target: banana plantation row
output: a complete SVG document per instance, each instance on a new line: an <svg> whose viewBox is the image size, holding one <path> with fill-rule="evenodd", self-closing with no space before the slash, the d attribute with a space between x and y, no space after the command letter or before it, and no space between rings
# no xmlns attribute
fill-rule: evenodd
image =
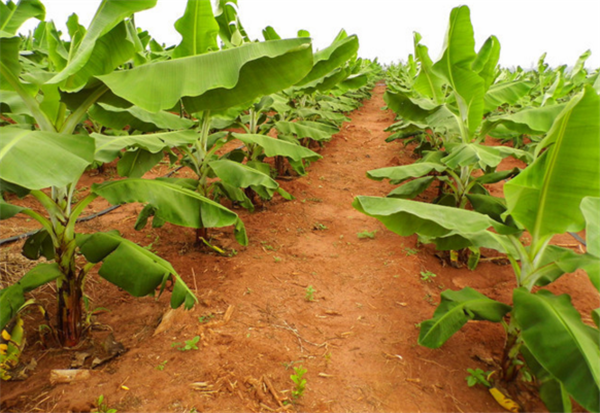
<svg viewBox="0 0 600 413"><path fill-rule="evenodd" d="M392 66L386 73L388 90L383 98L400 119L387 130L392 132L387 141L402 139L415 145L415 152L422 157L412 164L367 171L367 177L376 180L388 179L396 187L384 198L359 196L353 201L356 209L382 222L388 229L402 236L417 234L421 243L433 243L455 266L465 264L476 271L482 248L496 250L511 262L516 282L511 303L498 302L469 287L459 291L445 290L432 319L421 322L419 344L432 348L440 347L470 320L485 320L502 324L507 334L502 359L493 378L476 373L469 378L488 387L493 396L508 410L519 411L517 403L499 390L505 382L536 379L542 399L550 411L572 411L571 397L590 412L600 410L600 383L599 308L590 315L597 326L587 325L567 294L558 296L541 287L551 284L564 274L583 268L596 289L600 289L600 246L598 242L600 201L600 80L598 70L588 74L583 65L591 52L585 52L570 70L563 66L553 70L540 58L537 71L509 70L499 68L500 42L492 35L476 53L469 8L464 5L452 11L441 58L433 63L419 33L414 34L414 52L405 64ZM554 235L585 230L588 251L580 255L571 249L550 244ZM524 169L497 170L505 157L513 157L528 164ZM428 203L413 200L437 182L439 195ZM504 181L504 198L492 196L485 186ZM494 146L485 144L489 138Z"/></svg>
<svg viewBox="0 0 600 413"><path fill-rule="evenodd" d="M16 283L0 290L0 326L3 330L1 377L8 379L19 358L23 311L34 303L26 294L42 285L56 281L58 301L54 331L61 346L74 347L83 338L86 320L82 305L86 275L97 265L99 275L137 297L156 293L173 281L171 306L190 308L198 301L171 264L114 231L77 234L75 222L98 196L113 204L144 203L134 228L172 224L195 229L197 242L210 245L209 228L233 226L236 240L243 245L249 243L244 224L236 213L222 205L224 198L251 211L259 200L293 197L280 187L275 177L306 174L306 166L322 157L309 148L327 142L383 74L379 63L358 58L358 38L341 31L328 48L314 52L308 32L300 31L297 38L282 40L272 26L263 30L264 41L251 41L240 22L235 1L220 1L214 11L209 0L189 0L184 14L174 25L183 38L178 46L166 48L134 25L134 14L154 6L157 0L104 0L87 29L72 14L67 23L70 41L64 41L52 22L44 22L45 10L40 0L0 3L0 78L2 125L0 145L0 220L25 213L43 227L24 242L23 254L31 259L47 258ZM536 71L510 70L499 68L500 42L492 35L476 53L468 6L453 9L440 60L433 62L418 32L414 38L414 54L405 62L386 69L386 105L399 116L387 141L402 139L422 157L413 164L367 171L367 177L397 185L385 198L357 196L353 206L401 236L417 234L421 243L433 243L455 265L465 264L476 272L482 248L496 250L510 261L517 281L512 303L497 302L469 287L459 291L446 290L432 319L422 322L419 344L437 349L471 319L501 323L506 331L506 342L497 376L478 378L507 409L519 409L513 401L498 390L503 382L536 379L543 400L551 411L571 411L571 397L588 411L600 410L600 351L598 326L600 309L592 313L596 328L585 323L568 295L558 295L541 288L556 281L562 275L583 268L597 290L600 286L600 246L598 242L600 199L600 82L597 70L590 74L584 67L588 51L571 67L549 68L542 56ZM92 186L89 196L76 200L77 183L86 171L116 160L120 178ZM190 169L194 178L141 178L168 155L171 164ZM588 252L582 254L549 243L556 234L585 231ZM528 164L524 169L497 170L504 157L516 158ZM16 35L20 25L32 17L41 22L30 36ZM438 196L429 203L413 200L436 184ZM504 198L491 196L487 185L504 182ZM34 197L39 208L21 207L17 198Z"/></svg>

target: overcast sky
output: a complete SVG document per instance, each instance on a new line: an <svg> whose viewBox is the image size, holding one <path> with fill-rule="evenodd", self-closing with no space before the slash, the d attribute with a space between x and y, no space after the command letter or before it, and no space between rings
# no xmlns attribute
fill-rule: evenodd
<svg viewBox="0 0 600 413"><path fill-rule="evenodd" d="M328 46L339 30L343 28L350 34L357 34L360 42L359 57L377 58L384 63L406 60L408 54L413 52L413 31L419 31L423 37L422 44L429 46L431 58L436 60L442 45L451 9L464 3L470 7L477 48L492 34L497 36L501 45L500 65L507 67L519 65L525 68L533 67L542 53L547 52L546 62L553 66L564 64L573 65L580 54L589 49L593 52L586 65L590 68L600 68L600 0L595 0L358 0L238 0L242 23L252 39L262 39L261 30L268 25L273 26L282 37L294 37L299 28L310 31L316 49ZM172 25L185 11L186 0L159 0L156 8L136 14L136 24L147 31L161 43L169 45L178 44L181 38ZM66 33L64 24L71 13L78 13L81 24L88 26L100 0L42 0L47 10L46 20L54 20L60 30ZM32 20L24 27L31 29L37 24Z"/></svg>

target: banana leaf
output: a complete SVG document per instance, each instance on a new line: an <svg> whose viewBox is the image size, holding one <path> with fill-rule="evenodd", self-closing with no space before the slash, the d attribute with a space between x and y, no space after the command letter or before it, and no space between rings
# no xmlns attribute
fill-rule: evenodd
<svg viewBox="0 0 600 413"><path fill-rule="evenodd" d="M574 399L589 411L600 411L600 334L598 330L582 323L580 313L572 306L570 297L565 294L557 296L546 290L540 290L534 295L524 288L514 289L513 297L514 307L514 315L521 330L524 342L530 352L544 369L561 382Z"/></svg>
<svg viewBox="0 0 600 413"><path fill-rule="evenodd" d="M246 44L235 48L140 66L130 70L120 71L97 77L117 95L150 112L172 109L181 99L188 112L192 113L205 110L217 111L244 104L250 104L258 97L276 92L290 86L306 75L312 69L312 56L310 39L293 39Z"/></svg>
<svg viewBox="0 0 600 413"><path fill-rule="evenodd" d="M509 213L532 234L534 253L551 235L570 231L578 232L584 228L585 222L580 206L582 199L588 196L597 197L600 193L600 125L600 119L597 115L600 111L600 96L588 85L585 91L573 98L561 113L547 136L536 148L537 154L544 148L548 149L532 164L504 186L504 191Z"/></svg>
<svg viewBox="0 0 600 413"><path fill-rule="evenodd" d="M421 345L431 348L438 348L442 345L455 333L461 328L470 320L485 320L495 322L500 322L507 313L511 311L511 307L497 301L493 300L469 287L466 287L459 291L445 290L441 295L441 303L437 308L432 319L422 322L418 342Z"/></svg>
<svg viewBox="0 0 600 413"><path fill-rule="evenodd" d="M82 253L90 263L96 263L103 261L98 273L104 278L133 295L139 297L154 294L156 288L160 287L160 294L164 289L168 280L173 279L174 285L171 300L171 307L176 308L183 304L186 309L190 309L198 300L177 273L169 262L164 260L146 249L132 242L120 237L118 231L92 233L77 235L77 243Z"/></svg>
<svg viewBox="0 0 600 413"><path fill-rule="evenodd" d="M219 204L190 190L163 180L125 179L123 180L92 185L92 192L103 197L112 204L118 204L134 202L142 202L152 205L155 209L155 216L162 220L181 226L193 228L215 228L233 225L237 241L242 245L247 245L248 239L244 225L238 215Z"/></svg>
<svg viewBox="0 0 600 413"><path fill-rule="evenodd" d="M26 130L11 126L0 128L0 179L33 190L56 186L64 186L78 179L87 167L93 162L94 146L94 140L90 137L83 135L72 135L47 132Z"/></svg>

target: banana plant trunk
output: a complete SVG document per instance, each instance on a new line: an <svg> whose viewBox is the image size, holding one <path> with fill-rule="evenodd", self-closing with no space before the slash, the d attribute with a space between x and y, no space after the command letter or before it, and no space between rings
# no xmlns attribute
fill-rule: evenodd
<svg viewBox="0 0 600 413"><path fill-rule="evenodd" d="M522 363L518 363L519 351L521 346L520 335L520 331L509 324L509 330L507 333L507 337L502 356L501 366L502 378L504 382L510 382L516 379Z"/></svg>
<svg viewBox="0 0 600 413"><path fill-rule="evenodd" d="M82 283L84 271L78 276L77 268L75 258L76 243L74 237L68 236L63 228L60 228L59 243L59 247L55 249L56 260L64 276L57 280L58 293L57 324L57 335L60 345L64 347L73 347L79 344L82 338L84 325L83 318L84 315L82 305L83 300Z"/></svg>
<svg viewBox="0 0 600 413"><path fill-rule="evenodd" d="M67 280L62 282L58 291L58 302L57 321L58 337L60 344L64 347L73 347L79 344L83 334L82 288L76 277L69 276Z"/></svg>

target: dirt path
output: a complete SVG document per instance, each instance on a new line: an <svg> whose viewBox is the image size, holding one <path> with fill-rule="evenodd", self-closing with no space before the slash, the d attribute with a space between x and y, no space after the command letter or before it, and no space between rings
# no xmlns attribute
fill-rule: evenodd
<svg viewBox="0 0 600 413"><path fill-rule="evenodd" d="M356 195L385 195L392 187L366 179L365 171L414 161L399 143L384 143L387 134L383 130L394 121L393 113L381 111L385 86L378 86L363 107L350 115L352 120L320 152L325 158L309 167L309 175L280 184L297 198L287 203L279 197L254 214L238 211L247 227L251 245L243 249L236 245L230 231L214 234L219 244L239 250L231 259L202 253L193 248L193 231L171 226L137 232L132 229L139 206L128 206L81 227L98 230L119 229L126 237L147 246L170 261L202 301L190 312L177 311L171 321L160 325L164 331L154 334L168 305L168 293L159 299L130 297L96 276L88 284L92 307L109 308L96 321L112 328L115 339L123 343L128 352L96 369L91 378L83 382L50 386L48 379L51 368L68 368L74 352L42 351L39 345L30 345L24 358L36 357L39 365L28 381L2 384L2 411L89 411L102 393L109 406L121 412L268 411L285 408L291 411L342 412L496 411L500 410L486 390L466 387L466 368L492 369L493 360L499 358L503 342L502 327L473 321L457 334L439 351L417 346L418 323L431 317L443 288L457 289L469 285L495 298L510 302L512 279L508 268L484 262L476 273L442 267L430 248L416 248L416 237L402 238L386 230L379 222L355 211L350 204ZM275 398L289 399L293 384L289 377L299 365L306 369L307 389L294 405L286 406ZM179 351L185 341L198 336L198 350ZM420 279L422 270L432 272L429 282ZM97 346L108 332L93 334ZM374 238L359 239L358 232L374 233ZM593 307L595 297L591 294L582 305ZM574 274L575 282L586 283L585 275ZM528 406L529 411L540 409L539 402Z"/></svg>

